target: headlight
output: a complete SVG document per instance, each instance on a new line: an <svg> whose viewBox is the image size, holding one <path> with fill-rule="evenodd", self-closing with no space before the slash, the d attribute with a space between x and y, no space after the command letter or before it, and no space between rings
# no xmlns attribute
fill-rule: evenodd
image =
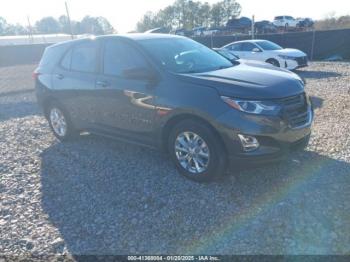
<svg viewBox="0 0 350 262"><path fill-rule="evenodd" d="M295 57L284 55L279 55L277 56L285 60L294 60L295 58Z"/></svg>
<svg viewBox="0 0 350 262"><path fill-rule="evenodd" d="M253 114L272 115L276 115L280 112L281 106L275 103L268 101L255 101L236 99L223 96L222 95L222 100L231 107L240 111Z"/></svg>

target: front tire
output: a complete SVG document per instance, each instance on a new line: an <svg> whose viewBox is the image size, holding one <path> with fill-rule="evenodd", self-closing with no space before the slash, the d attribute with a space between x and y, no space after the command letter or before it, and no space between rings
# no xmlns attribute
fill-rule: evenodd
<svg viewBox="0 0 350 262"><path fill-rule="evenodd" d="M171 157L180 173L190 179L198 182L211 181L216 179L225 173L226 169L227 161L226 153L223 145L218 136L207 124L194 120L184 120L175 126L170 133L168 141L168 149Z"/></svg>
<svg viewBox="0 0 350 262"><path fill-rule="evenodd" d="M77 137L78 133L74 128L70 120L69 116L61 106L56 103L51 103L46 110L46 116L48 120L51 129L56 138L57 138L61 141L67 141L72 140L72 139Z"/></svg>

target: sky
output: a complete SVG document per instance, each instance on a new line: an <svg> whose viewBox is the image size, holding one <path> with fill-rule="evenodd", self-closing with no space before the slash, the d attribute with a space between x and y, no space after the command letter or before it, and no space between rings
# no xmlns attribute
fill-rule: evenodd
<svg viewBox="0 0 350 262"><path fill-rule="evenodd" d="M72 20L79 20L86 15L95 16L105 16L119 33L123 33L134 30L138 22L146 11L156 11L174 2L174 0L67 0L69 7ZM350 5L349 0L271 0L238 0L242 7L242 16L246 16L250 17L255 14L255 20L272 20L274 16L283 15L291 15L297 17L310 17L314 19L318 19L323 18L330 14L334 14L337 16L350 14ZM47 16L59 17L61 14L65 14L65 9L64 0L0 0L0 16L4 17L9 23L16 23L27 24L27 16L29 16L32 24L41 18ZM213 3L217 2L217 0L206 0L206 2Z"/></svg>

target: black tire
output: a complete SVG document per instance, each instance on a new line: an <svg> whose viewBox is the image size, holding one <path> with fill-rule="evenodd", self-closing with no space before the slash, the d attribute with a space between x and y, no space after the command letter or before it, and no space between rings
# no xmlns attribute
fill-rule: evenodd
<svg viewBox="0 0 350 262"><path fill-rule="evenodd" d="M272 59L268 59L266 62L270 64L271 64L276 67L280 67L280 63L275 59L271 58Z"/></svg>
<svg viewBox="0 0 350 262"><path fill-rule="evenodd" d="M215 180L222 176L225 172L227 167L227 157L224 146L216 133L212 129L210 126L200 121L196 120L188 119L190 120L184 120L180 122L172 129L168 138L168 151L177 168L181 174L190 179L199 182L205 182ZM205 143L209 150L210 156L207 163L208 163L207 167L204 171L196 173L191 172L183 167L178 159L175 147L178 136L185 132L189 132L197 134Z"/></svg>
<svg viewBox="0 0 350 262"><path fill-rule="evenodd" d="M56 138L63 142L68 141L70 141L76 138L79 134L79 133L74 127L70 119L69 115L64 108L60 104L56 102L51 102L45 109L45 114L52 132ZM66 130L64 134L60 134L55 130L54 125L50 116L53 110L57 110L61 113L64 118L66 125Z"/></svg>

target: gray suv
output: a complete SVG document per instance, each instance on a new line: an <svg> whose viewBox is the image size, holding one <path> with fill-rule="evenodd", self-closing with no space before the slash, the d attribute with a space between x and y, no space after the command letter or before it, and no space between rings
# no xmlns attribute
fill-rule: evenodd
<svg viewBox="0 0 350 262"><path fill-rule="evenodd" d="M210 180L224 174L228 164L246 162L265 162L279 160L291 150L297 148L302 149L308 144L313 118L313 110L309 99L304 90L304 83L297 75L289 71L262 64L250 65L240 61L230 61L212 50L186 37L155 34L132 34L96 37L98 38L75 40L54 45L47 48L38 67L34 72L37 98L55 136L63 141L75 138L83 131L102 135L157 148L168 152L181 173L191 179L198 181Z"/></svg>

